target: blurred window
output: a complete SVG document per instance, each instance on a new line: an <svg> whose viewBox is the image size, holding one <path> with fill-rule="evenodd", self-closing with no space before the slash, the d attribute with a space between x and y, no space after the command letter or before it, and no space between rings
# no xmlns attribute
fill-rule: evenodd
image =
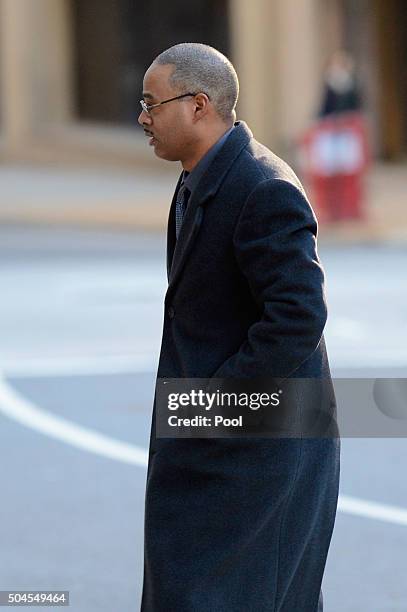
<svg viewBox="0 0 407 612"><path fill-rule="evenodd" d="M150 0L146 2L136 2L132 0L72 0L75 62L76 94L76 110L79 119L102 122L137 125L140 97L144 72L156 55L169 46L183 41L202 42L214 46L227 55L229 51L228 4L227 0L159 0Z"/></svg>

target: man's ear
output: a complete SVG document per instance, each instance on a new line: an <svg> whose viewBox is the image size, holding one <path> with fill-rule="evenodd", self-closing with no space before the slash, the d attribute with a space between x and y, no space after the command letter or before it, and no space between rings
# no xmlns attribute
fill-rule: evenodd
<svg viewBox="0 0 407 612"><path fill-rule="evenodd" d="M207 114L209 107L210 102L208 96L204 93L199 93L195 96L195 100L194 119L199 120L203 118Z"/></svg>

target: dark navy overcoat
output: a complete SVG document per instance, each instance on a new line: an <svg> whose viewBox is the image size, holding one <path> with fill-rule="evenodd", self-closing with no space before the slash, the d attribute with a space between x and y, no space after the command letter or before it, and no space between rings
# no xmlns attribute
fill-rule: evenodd
<svg viewBox="0 0 407 612"><path fill-rule="evenodd" d="M169 215L167 257L169 283L165 299L164 323L158 378L187 378L330 377L323 333L327 315L323 272L316 250L317 221L300 182L289 166L256 140L244 122L238 122L190 198L178 242L175 238L175 195ZM141 612L314 612L322 609L321 583L336 512L339 472L339 438L170 439L156 437L153 411L145 510L145 563Z"/></svg>

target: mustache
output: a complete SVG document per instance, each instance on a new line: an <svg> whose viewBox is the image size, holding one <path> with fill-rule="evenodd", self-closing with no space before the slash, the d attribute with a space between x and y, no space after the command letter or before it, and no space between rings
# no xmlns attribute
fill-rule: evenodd
<svg viewBox="0 0 407 612"><path fill-rule="evenodd" d="M153 137L154 135L151 131L145 128L144 127L144 132L146 136L150 136Z"/></svg>

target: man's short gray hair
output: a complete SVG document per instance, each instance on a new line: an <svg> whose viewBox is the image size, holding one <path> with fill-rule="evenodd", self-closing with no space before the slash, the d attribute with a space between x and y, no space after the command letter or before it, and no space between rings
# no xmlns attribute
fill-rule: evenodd
<svg viewBox="0 0 407 612"><path fill-rule="evenodd" d="M181 92L188 92L195 93L202 92L207 94L219 116L226 121L235 118L234 112L239 92L239 84L236 72L232 64L227 57L213 47L199 43L179 43L164 51L152 63L163 65L170 64L176 66L170 78L170 84Z"/></svg>

